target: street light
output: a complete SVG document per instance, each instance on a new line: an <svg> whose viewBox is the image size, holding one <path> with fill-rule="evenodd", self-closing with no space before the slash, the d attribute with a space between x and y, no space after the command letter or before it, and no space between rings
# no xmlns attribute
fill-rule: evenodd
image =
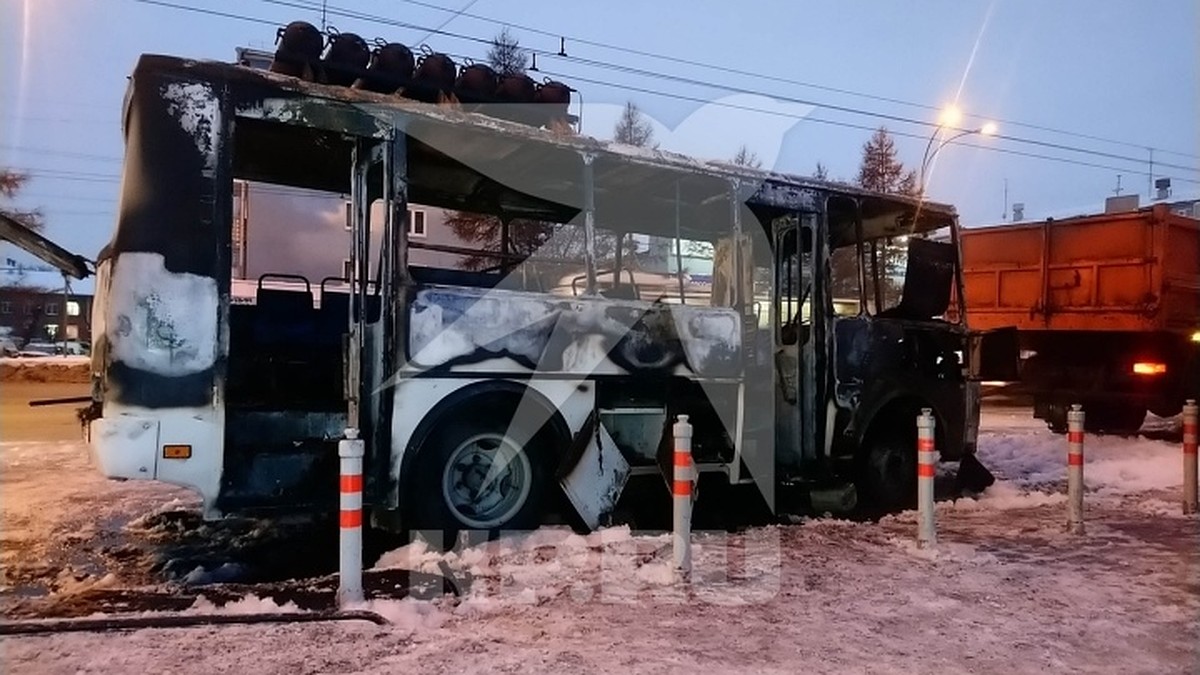
<svg viewBox="0 0 1200 675"><path fill-rule="evenodd" d="M930 162L942 148L953 141L968 135L979 134L983 136L993 136L997 130L997 125L990 121L975 129L959 129L957 133L943 140L934 147L934 143L945 128L957 129L957 126L963 116L956 106L951 105L944 109L939 117L939 123L930 138L924 153L919 175L919 194L923 196L925 192L926 173Z"/></svg>

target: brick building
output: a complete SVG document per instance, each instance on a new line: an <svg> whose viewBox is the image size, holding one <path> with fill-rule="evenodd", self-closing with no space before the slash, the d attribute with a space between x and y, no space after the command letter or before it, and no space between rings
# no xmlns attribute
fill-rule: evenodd
<svg viewBox="0 0 1200 675"><path fill-rule="evenodd" d="M0 334L5 334L23 343L70 340L91 342L90 321L92 295L70 295L64 298L62 291L49 291L42 289L11 285L0 287Z"/></svg>

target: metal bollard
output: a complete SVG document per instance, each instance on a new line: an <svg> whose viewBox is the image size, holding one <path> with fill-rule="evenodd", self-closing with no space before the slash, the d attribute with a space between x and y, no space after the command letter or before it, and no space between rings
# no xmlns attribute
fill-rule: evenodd
<svg viewBox="0 0 1200 675"><path fill-rule="evenodd" d="M685 580L691 576L691 551L690 547L693 485L695 473L691 450L693 428L688 421L688 415L678 415L673 431L675 446L673 457L673 562L677 575Z"/></svg>
<svg viewBox="0 0 1200 675"><path fill-rule="evenodd" d="M1188 399L1183 409L1183 506L1184 515L1200 513L1200 505L1198 501L1198 447L1197 425L1198 421L1198 408L1196 400Z"/></svg>
<svg viewBox="0 0 1200 675"><path fill-rule="evenodd" d="M362 522L363 459L365 448L364 440L358 438L358 429L345 429L345 438L339 441L338 450L340 461L339 570L339 584L337 598L339 606L361 602L364 598L362 583Z"/></svg>
<svg viewBox="0 0 1200 675"><path fill-rule="evenodd" d="M934 483L936 472L937 455L935 445L935 419L930 408L923 408L916 420L917 428L918 532L917 544L919 548L930 548L936 545L936 534L934 512Z"/></svg>
<svg viewBox="0 0 1200 675"><path fill-rule="evenodd" d="M1080 404L1073 404L1067 416L1068 426L1068 519L1067 530L1073 534L1084 534L1083 510L1084 424L1085 415Z"/></svg>

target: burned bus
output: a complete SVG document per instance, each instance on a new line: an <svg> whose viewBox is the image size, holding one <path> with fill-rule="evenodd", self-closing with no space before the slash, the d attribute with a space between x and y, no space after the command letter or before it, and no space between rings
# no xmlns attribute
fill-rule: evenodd
<svg viewBox="0 0 1200 675"><path fill-rule="evenodd" d="M687 413L695 425L694 457L701 480L735 487L775 510L779 491L837 495L843 507L902 508L915 494L915 417L922 407L934 410L941 459L971 464L977 437L981 341L965 329L955 212L952 207L830 183L613 144L450 104L432 104L227 64L145 55L131 76L124 115L125 154L119 212L113 237L97 259L92 404L87 414L90 449L101 471L111 478L157 480L191 488L202 498L205 515L334 513L337 502L337 441L353 428L366 440L365 501L372 525L397 531L495 532L536 527L554 512L587 529L607 523L625 495L665 489L672 422ZM245 183L345 197L349 215L333 255L348 262L333 273L245 267L247 245L266 266L281 249L326 249L294 231L257 245L236 216L237 186ZM436 244L412 234L410 203L471 214L487 230L471 245Z"/></svg>

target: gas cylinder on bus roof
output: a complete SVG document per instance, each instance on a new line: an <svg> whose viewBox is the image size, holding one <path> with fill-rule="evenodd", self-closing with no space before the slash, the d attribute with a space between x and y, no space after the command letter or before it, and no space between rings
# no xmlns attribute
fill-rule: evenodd
<svg viewBox="0 0 1200 675"><path fill-rule="evenodd" d="M272 72L313 80L311 65L319 61L323 45L323 37L316 27L304 21L294 21L279 29L276 40L278 46L268 70Z"/></svg>
<svg viewBox="0 0 1200 675"><path fill-rule="evenodd" d="M490 66L480 63L468 63L462 68L454 85L455 93L463 103L475 103L490 102L494 97L497 85L497 77L495 72Z"/></svg>
<svg viewBox="0 0 1200 675"><path fill-rule="evenodd" d="M457 74L457 67L454 61L445 54L427 51L418 61L413 79L413 84L403 93L407 97L431 103L438 102L440 96L453 90Z"/></svg>
<svg viewBox="0 0 1200 675"><path fill-rule="evenodd" d="M536 95L537 84L528 76L523 73L510 73L501 76L497 87L495 99L500 105L493 106L489 114L505 119L525 124L540 125L539 116L533 103Z"/></svg>
<svg viewBox="0 0 1200 675"><path fill-rule="evenodd" d="M366 76L356 81L353 87L381 93L393 93L410 82L413 76L415 65L414 55L408 47L399 43L384 43L380 42L372 52Z"/></svg>
<svg viewBox="0 0 1200 675"><path fill-rule="evenodd" d="M496 91L496 99L503 103L512 103L525 104L534 102L537 86L533 79L523 73L510 73L501 76Z"/></svg>
<svg viewBox="0 0 1200 675"><path fill-rule="evenodd" d="M547 79L544 83L538 86L534 101L545 107L544 115L551 120L565 120L568 116L568 112L571 99L571 88L567 85L558 81Z"/></svg>
<svg viewBox="0 0 1200 675"><path fill-rule="evenodd" d="M328 47L322 61L324 79L326 83L344 86L350 86L367 66L371 56L370 50L365 40L353 33L332 33Z"/></svg>

